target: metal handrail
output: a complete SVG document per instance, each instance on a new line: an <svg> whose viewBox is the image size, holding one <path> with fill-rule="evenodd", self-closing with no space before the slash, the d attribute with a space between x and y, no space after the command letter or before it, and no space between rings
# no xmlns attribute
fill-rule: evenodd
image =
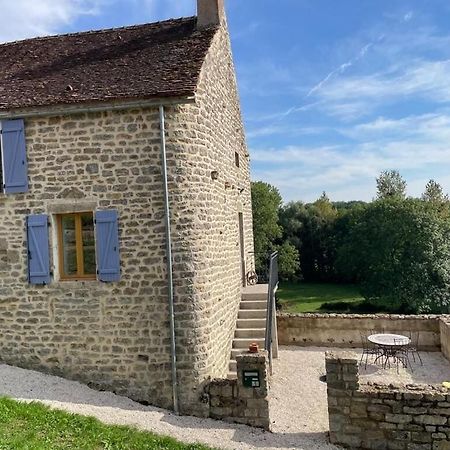
<svg viewBox="0 0 450 450"><path fill-rule="evenodd" d="M273 371L272 367L273 351L273 337L274 327L276 333L276 313L275 294L278 287L278 252L274 252L270 255L269 266L268 298L267 303L266 330L265 341L265 348L268 353L270 374L272 375Z"/></svg>

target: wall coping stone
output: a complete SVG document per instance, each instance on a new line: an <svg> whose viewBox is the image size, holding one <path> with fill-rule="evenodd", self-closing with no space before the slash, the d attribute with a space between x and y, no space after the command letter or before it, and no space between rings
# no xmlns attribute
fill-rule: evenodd
<svg viewBox="0 0 450 450"><path fill-rule="evenodd" d="M409 319L414 320L428 320L432 319L437 320L442 320L450 322L450 315L423 314L413 315L391 314L382 313L376 314L350 314L328 313L293 313L279 312L277 315L284 318L297 318L301 317L310 318L330 318L353 319L376 319L407 320Z"/></svg>

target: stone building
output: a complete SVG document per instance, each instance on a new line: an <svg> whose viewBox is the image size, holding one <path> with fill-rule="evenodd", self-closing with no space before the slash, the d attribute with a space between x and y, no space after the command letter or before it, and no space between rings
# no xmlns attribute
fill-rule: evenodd
<svg viewBox="0 0 450 450"><path fill-rule="evenodd" d="M226 377L246 266L253 247L249 165L223 0L198 0L198 16L130 27L37 38L0 45L0 99L2 182L0 207L0 359L6 363L53 373L127 396L135 400L200 415L208 413L202 401L203 386L210 377Z"/></svg>

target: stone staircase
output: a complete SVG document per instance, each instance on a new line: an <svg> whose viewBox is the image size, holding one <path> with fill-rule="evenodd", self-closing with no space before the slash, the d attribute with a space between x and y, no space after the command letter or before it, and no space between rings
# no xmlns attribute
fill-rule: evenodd
<svg viewBox="0 0 450 450"><path fill-rule="evenodd" d="M231 355L228 378L232 379L236 377L236 356L247 351L250 344L255 343L259 344L260 349L264 349L265 343L268 285L260 284L262 285L250 286L243 289L235 334L232 345Z"/></svg>

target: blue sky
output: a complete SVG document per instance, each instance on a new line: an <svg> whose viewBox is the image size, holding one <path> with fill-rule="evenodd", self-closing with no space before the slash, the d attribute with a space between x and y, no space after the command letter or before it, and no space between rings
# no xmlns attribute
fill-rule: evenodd
<svg viewBox="0 0 450 450"><path fill-rule="evenodd" d="M227 0L228 15L249 148L251 153L253 179L270 182L279 188L285 200L314 200L325 190L333 200L370 199L375 195L375 178L382 169L398 169L407 180L409 195L420 195L427 180L432 178L441 183L446 191L450 191L450 30L450 2L446 0L338 0ZM196 0L30 0L0 1L2 13L1 41L40 35L126 25L194 14Z"/></svg>

